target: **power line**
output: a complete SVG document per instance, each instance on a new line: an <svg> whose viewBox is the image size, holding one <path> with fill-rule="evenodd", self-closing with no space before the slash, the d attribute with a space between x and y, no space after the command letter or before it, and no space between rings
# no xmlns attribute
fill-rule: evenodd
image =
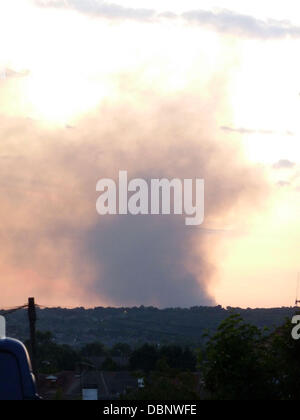
<svg viewBox="0 0 300 420"><path fill-rule="evenodd" d="M28 308L28 304L24 304L24 305L16 307L9 308L5 309L0 309L0 315L4 316L16 312L16 311ZM47 308L47 306L43 306L38 304L35 304L35 307L40 309Z"/></svg>
<svg viewBox="0 0 300 420"><path fill-rule="evenodd" d="M28 304L24 304L24 305L17 307L12 308L4 310L0 310L0 314L3 316L5 316L15 312L19 310L24 309L28 307Z"/></svg>
<svg viewBox="0 0 300 420"><path fill-rule="evenodd" d="M36 376L37 371L36 370L36 319L37 321L36 312L36 307L40 305L35 305L35 300L33 297L29 297L31 298L28 298L28 303L17 307L11 308L4 310L0 310L0 315L4 315L5 316L11 314L15 312L23 309L27 309L29 325L30 335L30 347L31 359L33 372Z"/></svg>

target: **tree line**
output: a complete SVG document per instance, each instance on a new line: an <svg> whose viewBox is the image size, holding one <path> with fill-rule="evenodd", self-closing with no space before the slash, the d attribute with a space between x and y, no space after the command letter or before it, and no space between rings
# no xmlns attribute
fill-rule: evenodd
<svg viewBox="0 0 300 420"><path fill-rule="evenodd" d="M103 370L129 370L138 377L145 378L145 387L127 394L129 399L156 400L171 399L252 400L296 400L300 398L300 340L293 339L291 333L293 326L288 318L284 324L272 331L249 324L238 314L232 314L220 323L216 331L211 334L207 333L201 348L194 349L177 345L155 345L146 343L136 348L131 348L127 343L121 343L109 348L98 342L88 344L79 349L57 344L50 333L38 333L37 341L38 367L40 372L56 372L62 370L74 370L81 362L87 362L91 357L104 356ZM128 366L119 366L115 360L116 356L128 359Z"/></svg>

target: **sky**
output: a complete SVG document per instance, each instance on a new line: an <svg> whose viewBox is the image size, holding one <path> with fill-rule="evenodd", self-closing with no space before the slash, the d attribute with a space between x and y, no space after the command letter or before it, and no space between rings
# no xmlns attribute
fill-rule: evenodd
<svg viewBox="0 0 300 420"><path fill-rule="evenodd" d="M44 306L129 306L150 305L162 307L176 306L215 305L247 307L292 306L296 297L297 274L300 270L298 247L300 231L300 119L300 56L300 21L299 6L296 1L271 3L265 0L246 2L231 0L218 1L174 0L11 0L0 2L0 215L2 220L0 233L0 307L23 304L30 294ZM185 227L179 216L99 216L96 212L96 182L103 177L116 178L119 170L128 170L131 177L154 178L205 178L205 223L200 227Z"/></svg>

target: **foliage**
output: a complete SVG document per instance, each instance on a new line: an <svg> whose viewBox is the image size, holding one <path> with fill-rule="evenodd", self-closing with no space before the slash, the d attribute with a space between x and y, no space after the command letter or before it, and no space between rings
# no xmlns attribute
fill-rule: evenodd
<svg viewBox="0 0 300 420"><path fill-rule="evenodd" d="M60 345L54 342L53 336L51 332L37 332L36 337L36 343L37 365L38 372L43 373L51 373L60 371L65 370L75 370L76 366L80 359L78 353L68 345ZM26 344L29 349L28 341Z"/></svg>
<svg viewBox="0 0 300 420"><path fill-rule="evenodd" d="M106 352L103 344L99 342L91 342L93 343L86 344L81 350L81 355L85 357L87 357L100 356L105 355Z"/></svg>
<svg viewBox="0 0 300 420"><path fill-rule="evenodd" d="M116 343L112 348L110 352L111 355L114 356L126 357L130 356L132 350L130 345L126 343Z"/></svg>
<svg viewBox="0 0 300 420"><path fill-rule="evenodd" d="M199 399L197 392L197 379L192 373L186 372L181 372L175 369L170 369L165 360L161 359L158 363L158 368L148 376L145 382L145 387L129 393L123 399L127 400L160 401L184 400L193 401Z"/></svg>
<svg viewBox="0 0 300 420"><path fill-rule="evenodd" d="M294 313L294 308L251 309L212 307L199 307L189 308L174 308L160 309L149 307L115 308L106 308L100 307L92 309L76 308L72 309L54 308L37 309L37 328L42 331L51 331L63 343L80 347L99 340L106 346L110 348L119 342L127 343L132 347L140 346L144 343L158 344L162 345L173 344L183 346L187 345L196 348L203 342L203 334L205 330L216 332L218 325L233 312L241 314L245 322L255 325L259 328L267 327L271 329L282 324L287 316L290 320ZM27 312L22 310L11 314L7 317L7 330L8 336L25 341L28 336L28 325Z"/></svg>
<svg viewBox="0 0 300 420"><path fill-rule="evenodd" d="M214 399L232 400L269 399L274 398L274 393L272 371L272 367L270 361L266 356L265 339L258 328L244 322L240 315L234 314L221 323L217 331L209 340L204 351L199 353L199 366L203 374L206 387Z"/></svg>
<svg viewBox="0 0 300 420"><path fill-rule="evenodd" d="M102 364L101 369L104 371L118 371L122 370L120 366L110 357L107 357Z"/></svg>
<svg viewBox="0 0 300 420"><path fill-rule="evenodd" d="M57 344L51 332L38 332L36 337L37 351L37 365L39 373L53 373L65 370L74 370L79 363L95 356L106 356L101 369L111 371L121 370L114 357L129 358L131 372L138 372L138 378L145 377L145 387L132 392L126 396L127 399L148 400L193 400L199 398L199 375L205 392L200 391L202 397L221 400L298 400L300 396L300 342L290 337L293 326L288 318L282 326L266 334L264 330L248 323L239 315L234 313L219 324L217 330L205 338L205 344L198 352L198 372L196 376L196 359L193 349L176 345L156 345L147 343L132 350L127 343L119 343L109 349L99 342L93 342L77 349L64 345ZM60 398L59 391L55 398Z"/></svg>
<svg viewBox="0 0 300 420"><path fill-rule="evenodd" d="M274 383L279 398L283 400L299 400L300 396L300 340L294 340L291 335L292 326L291 322L288 318L284 325L278 329L275 333L271 335L267 354L272 364L274 373Z"/></svg>
<svg viewBox="0 0 300 420"><path fill-rule="evenodd" d="M162 359L166 361L166 362L171 368L176 369L183 371L194 371L196 366L196 359L195 355L192 350L187 347L183 348L179 346L175 345L169 345L158 347L153 345L145 344L132 352L130 359L130 366L132 370L141 370L147 372L155 370L158 362Z"/></svg>
<svg viewBox="0 0 300 420"><path fill-rule="evenodd" d="M130 368L133 370L142 370L146 372L151 372L149 371L155 370L154 369L159 358L157 347L153 345L145 344L143 346L133 351L130 357Z"/></svg>

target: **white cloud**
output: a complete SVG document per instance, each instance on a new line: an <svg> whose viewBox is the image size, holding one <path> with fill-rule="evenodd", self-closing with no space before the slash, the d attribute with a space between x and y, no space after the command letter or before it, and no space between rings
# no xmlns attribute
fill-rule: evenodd
<svg viewBox="0 0 300 420"><path fill-rule="evenodd" d="M292 25L289 21L267 20L266 21L258 19L252 16L241 14L228 10L221 10L216 12L201 10L188 11L182 15L187 21L202 25L209 25L219 32L226 33L246 38L271 39L278 39L287 37L300 38L300 27Z"/></svg>
<svg viewBox="0 0 300 420"><path fill-rule="evenodd" d="M41 7L52 7L59 8L72 9L85 14L100 17L114 19L146 20L148 20L156 16L156 11L151 9L138 8L134 8L124 7L121 5L110 3L100 0L35 0L35 4Z"/></svg>
<svg viewBox="0 0 300 420"><path fill-rule="evenodd" d="M273 165L273 168L276 169L291 169L295 167L296 165L296 163L286 159L281 159Z"/></svg>
<svg viewBox="0 0 300 420"><path fill-rule="evenodd" d="M150 21L157 20L161 18L168 19L182 19L187 22L202 26L209 27L218 32L236 36L243 38L265 39L283 39L287 37L296 38L300 38L300 26L293 25L290 21L269 19L265 20L259 19L249 15L239 13L229 10L223 9L216 11L212 11L200 9L192 10L186 12L182 14L175 14L171 11L166 10L164 13L160 13L153 9L125 7L116 3L112 3L101 0L33 0L36 5L42 7L51 7L75 10L81 13L96 17L112 19L143 21Z"/></svg>

